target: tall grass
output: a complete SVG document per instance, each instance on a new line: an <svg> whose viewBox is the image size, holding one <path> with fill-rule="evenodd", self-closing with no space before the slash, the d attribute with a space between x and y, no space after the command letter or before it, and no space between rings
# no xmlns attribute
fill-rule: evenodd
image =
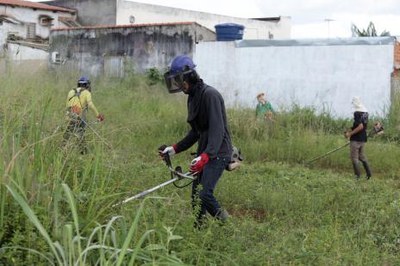
<svg viewBox="0 0 400 266"><path fill-rule="evenodd" d="M134 201L118 207L111 207L117 202L169 179L168 171L157 155L157 148L162 144L171 144L183 137L188 129L186 118L186 96L168 94L161 84L134 74L124 80L93 79L93 100L100 112L105 114L105 123L91 125L85 133L90 153L81 156L74 145L61 146L64 127L64 108L67 91L76 85L71 75L53 77L43 74L38 76L0 78L4 91L0 101L0 156L1 160L0 213L0 264L23 265L27 262L32 265L190 265L347 264L383 264L394 265L399 262L397 257L399 233L396 222L400 216L398 187L400 150L396 141L395 118L394 111L384 118L386 135L370 139L367 145L367 152L373 171L373 180L356 182L351 179L351 167L348 149L343 149L308 165L306 161L344 144L343 130L351 125L351 119L334 119L327 113L317 114L314 109L295 106L277 115L275 122L267 123L255 119L253 110L227 110L233 143L242 149L245 160L241 170L224 174L216 190L217 196L232 215L231 222L222 227L211 219L203 232L193 229L194 217L191 212L189 189L177 189L172 186L166 187L143 200ZM190 151L174 158L174 164L186 168L191 159Z"/></svg>
<svg viewBox="0 0 400 266"><path fill-rule="evenodd" d="M153 230L148 230L142 234L136 243L135 249L130 249L130 244L134 237L135 232L138 231L138 227L139 219L143 211L144 204L141 204L127 234L119 238L116 236L114 227L117 221L124 217L118 216L111 217L107 224L95 226L89 236L82 235L81 228L76 203L72 192L66 184L61 184L68 202L72 218L72 221L59 228L62 228L61 242L53 240L48 232L37 216L23 196L19 194L20 189L10 186L6 186L12 196L22 209L25 214L42 236L51 251L51 256L39 250L27 249L26 250L42 258L51 265L123 265L127 264L132 265L139 261L155 261L142 249L142 244L146 241ZM180 239L169 232L169 237L168 242L174 239ZM167 255L168 260L179 263L181 261L171 258ZM16 247L8 247L5 249L21 249L22 247L14 246ZM95 251L95 255L91 254ZM101 255L98 258L97 254Z"/></svg>

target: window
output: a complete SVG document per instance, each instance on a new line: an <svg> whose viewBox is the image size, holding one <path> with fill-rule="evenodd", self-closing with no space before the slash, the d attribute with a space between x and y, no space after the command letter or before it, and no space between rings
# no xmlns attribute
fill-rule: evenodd
<svg viewBox="0 0 400 266"><path fill-rule="evenodd" d="M38 21L39 19L39 25L44 26L50 26L52 25L52 21L54 20L53 18L47 15L40 15Z"/></svg>
<svg viewBox="0 0 400 266"><path fill-rule="evenodd" d="M26 24L27 28L27 39L34 39L36 36L36 24L34 23L28 23Z"/></svg>

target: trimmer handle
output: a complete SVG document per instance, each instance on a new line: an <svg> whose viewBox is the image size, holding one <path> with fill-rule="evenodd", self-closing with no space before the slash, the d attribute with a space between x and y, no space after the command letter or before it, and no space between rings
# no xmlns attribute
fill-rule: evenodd
<svg viewBox="0 0 400 266"><path fill-rule="evenodd" d="M164 145L161 145L158 149L160 155L165 162L168 167L172 167L172 165L170 157L168 153L162 153L162 152L166 147L167 149L167 145L163 144Z"/></svg>

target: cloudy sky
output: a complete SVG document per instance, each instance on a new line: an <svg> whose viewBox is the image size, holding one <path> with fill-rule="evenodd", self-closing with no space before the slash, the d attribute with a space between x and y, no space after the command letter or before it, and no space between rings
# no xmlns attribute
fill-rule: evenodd
<svg viewBox="0 0 400 266"><path fill-rule="evenodd" d="M292 20L292 38L314 38L337 37L351 37L351 31L350 29L352 22L361 29L367 28L370 21L374 23L378 33L379 34L385 30L396 36L400 36L400 0L349 0L345 1L333 0L238 0L199 0L195 1L181 0L135 0L135 2L140 2L168 6L232 16L243 17L265 17L290 16Z"/></svg>

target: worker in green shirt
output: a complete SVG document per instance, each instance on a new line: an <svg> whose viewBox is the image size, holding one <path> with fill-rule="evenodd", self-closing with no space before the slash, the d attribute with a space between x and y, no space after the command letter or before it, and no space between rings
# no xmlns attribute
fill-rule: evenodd
<svg viewBox="0 0 400 266"><path fill-rule="evenodd" d="M270 102L265 99L265 94L263 93L259 93L256 98L257 98L258 103L256 107L256 117L259 118L266 120L274 121L273 116L275 112Z"/></svg>

